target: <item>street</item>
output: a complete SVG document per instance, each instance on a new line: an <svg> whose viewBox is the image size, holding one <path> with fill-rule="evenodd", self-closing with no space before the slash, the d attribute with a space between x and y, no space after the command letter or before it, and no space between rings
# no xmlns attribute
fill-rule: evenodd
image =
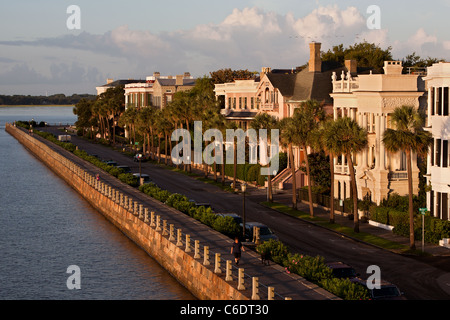
<svg viewBox="0 0 450 320"><path fill-rule="evenodd" d="M258 190L250 187L246 196L246 221L257 221L266 224L274 231L281 241L290 247L291 251L314 256L319 255L324 257L326 262L337 261L342 261L354 267L364 280L369 276L366 272L370 265L380 266L382 279L394 283L404 292L407 299L420 300L439 300L450 299L450 288L449 257L443 257L439 262L442 267L438 268L430 264L350 239L334 232L262 206L260 202L265 200L265 190ZM180 193L198 202L211 204L215 212L222 213L235 213L242 215L243 202L242 195L224 191L218 187L200 181L181 173L174 172L150 163L141 163L142 173L148 174L158 186L173 193ZM114 160L120 165L128 165L134 173L139 171L139 162L134 162L131 158L102 145L92 143L72 135L72 142L80 148L105 160Z"/></svg>

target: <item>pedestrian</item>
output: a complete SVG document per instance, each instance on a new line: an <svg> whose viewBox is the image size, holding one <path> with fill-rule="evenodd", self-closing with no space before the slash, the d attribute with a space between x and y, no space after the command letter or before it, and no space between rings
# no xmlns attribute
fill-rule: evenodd
<svg viewBox="0 0 450 320"><path fill-rule="evenodd" d="M234 254L235 260L235 264L238 265L241 257L241 251L245 251L245 250L243 246L238 237L237 238L236 236L233 244L231 248L231 254Z"/></svg>
<svg viewBox="0 0 450 320"><path fill-rule="evenodd" d="M98 173L96 176L97 181L101 180L100 179L100 177Z"/></svg>

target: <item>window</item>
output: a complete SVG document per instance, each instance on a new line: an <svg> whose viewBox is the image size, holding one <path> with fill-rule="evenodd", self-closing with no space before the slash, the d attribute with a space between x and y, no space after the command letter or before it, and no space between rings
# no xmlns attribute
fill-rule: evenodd
<svg viewBox="0 0 450 320"><path fill-rule="evenodd" d="M244 109L247 109L247 97L245 97L244 100Z"/></svg>
<svg viewBox="0 0 450 320"><path fill-rule="evenodd" d="M435 156L434 152L435 148L434 143L434 139L433 142L431 145L430 155L431 161L431 166L434 166L435 160Z"/></svg>
<svg viewBox="0 0 450 320"><path fill-rule="evenodd" d="M448 166L448 140L443 140L442 153L443 158L442 161L442 167L447 168Z"/></svg>
<svg viewBox="0 0 450 320"><path fill-rule="evenodd" d="M239 97L239 109L242 109L242 97Z"/></svg>
<svg viewBox="0 0 450 320"><path fill-rule="evenodd" d="M233 109L236 109L236 99L234 96L233 101Z"/></svg>
<svg viewBox="0 0 450 320"><path fill-rule="evenodd" d="M435 110L434 106L435 100L434 101L435 97L435 89L434 87L430 90L431 96L431 100L430 98L431 103L430 105L431 111L431 115L434 116L435 114Z"/></svg>
<svg viewBox="0 0 450 320"><path fill-rule="evenodd" d="M437 139L436 142L436 166L440 167L441 165L441 139Z"/></svg>
<svg viewBox="0 0 450 320"><path fill-rule="evenodd" d="M231 108L232 106L232 101L230 96L228 99L228 108Z"/></svg>
<svg viewBox="0 0 450 320"><path fill-rule="evenodd" d="M448 116L449 114L449 88L447 87L444 88L443 106L443 112L442 112L444 116Z"/></svg>
<svg viewBox="0 0 450 320"><path fill-rule="evenodd" d="M441 104L442 98L442 92L443 92L442 88L438 88L438 93L436 99L436 114L438 115L442 115L442 108Z"/></svg>
<svg viewBox="0 0 450 320"><path fill-rule="evenodd" d="M254 109L254 97L251 97L251 109Z"/></svg>

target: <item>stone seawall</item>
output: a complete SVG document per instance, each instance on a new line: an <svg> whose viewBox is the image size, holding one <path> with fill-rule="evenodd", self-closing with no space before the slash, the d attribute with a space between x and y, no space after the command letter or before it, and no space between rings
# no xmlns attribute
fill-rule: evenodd
<svg viewBox="0 0 450 320"><path fill-rule="evenodd" d="M186 248L172 231L168 232L166 227L157 219L155 223L153 214L149 215L139 204L123 197L119 190L114 190L109 186L96 180L93 176L59 153L53 150L49 146L12 125L6 123L6 131L16 139L78 192L94 207L126 235L156 260L197 298L203 300L249 300L248 291L237 290L236 283L227 281L219 274L214 271L213 261L209 266L209 259L206 263L204 258L200 259L198 254L194 250L186 252Z"/></svg>

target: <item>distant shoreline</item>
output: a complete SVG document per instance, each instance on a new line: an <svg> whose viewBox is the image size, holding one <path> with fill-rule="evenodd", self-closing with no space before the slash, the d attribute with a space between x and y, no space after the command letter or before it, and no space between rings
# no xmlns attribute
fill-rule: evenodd
<svg viewBox="0 0 450 320"><path fill-rule="evenodd" d="M0 105L0 108L5 107L73 107L76 105L72 104L70 105Z"/></svg>

